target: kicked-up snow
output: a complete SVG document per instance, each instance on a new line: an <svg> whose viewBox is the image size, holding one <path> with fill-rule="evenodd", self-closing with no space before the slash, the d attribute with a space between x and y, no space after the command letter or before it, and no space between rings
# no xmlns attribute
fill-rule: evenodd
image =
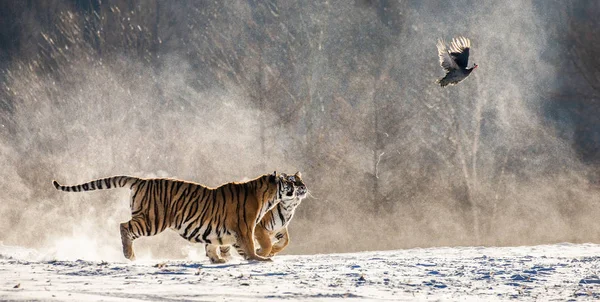
<svg viewBox="0 0 600 302"><path fill-rule="evenodd" d="M248 262L234 256L230 264L212 265L207 261L147 260L133 263L96 261L39 260L39 254L35 250L0 245L0 300L141 301L217 301L298 300L311 301L348 299L353 300L426 301L499 301L504 300L533 301L600 300L600 244L555 244L553 245L493 248L484 247L432 248L336 254L276 256L270 263Z"/></svg>

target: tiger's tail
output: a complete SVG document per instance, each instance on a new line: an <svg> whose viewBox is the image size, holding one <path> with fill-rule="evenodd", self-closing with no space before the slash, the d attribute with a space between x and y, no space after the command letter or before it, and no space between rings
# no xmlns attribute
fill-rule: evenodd
<svg viewBox="0 0 600 302"><path fill-rule="evenodd" d="M94 180L86 183L72 186L66 186L60 185L57 181L53 180L53 185L57 190L61 190L67 192L74 192L91 191L99 189L107 189L124 187L129 186L130 188L133 184L142 179L128 176L114 176L106 178Z"/></svg>

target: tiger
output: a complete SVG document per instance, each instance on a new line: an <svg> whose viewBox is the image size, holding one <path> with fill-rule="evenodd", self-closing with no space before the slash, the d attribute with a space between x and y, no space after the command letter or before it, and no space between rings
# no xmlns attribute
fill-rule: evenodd
<svg viewBox="0 0 600 302"><path fill-rule="evenodd" d="M289 182L293 183L295 190L293 196L286 196L271 210L267 212L257 225L255 229L255 235L256 239L260 245L260 249L257 252L258 256L271 257L285 249L290 242L288 230L288 226L294 215L296 209L301 202L307 195L307 188L301 177L301 173L297 172L293 175L289 175L282 174L282 177L287 178ZM206 255L212 263L225 263L231 255L230 250L231 246L218 245L213 243L205 245ZM237 244L233 245L241 256L245 257L245 251L240 248Z"/></svg>
<svg viewBox="0 0 600 302"><path fill-rule="evenodd" d="M123 255L131 261L136 260L132 241L143 236L154 236L169 228L175 231L183 238L193 243L201 243L225 245L235 244L248 255L247 259L259 261L271 261L271 259L256 254L254 240L255 225L269 210L273 209L282 198L294 195L294 185L285 178L273 171L273 174L266 174L245 182L231 182L212 188L191 182L173 179L159 178L144 179L130 176L115 176L91 181L87 183L71 186L64 186L53 180L54 188L67 192L77 192L124 187L129 187L132 192L130 202L131 220L120 224Z"/></svg>

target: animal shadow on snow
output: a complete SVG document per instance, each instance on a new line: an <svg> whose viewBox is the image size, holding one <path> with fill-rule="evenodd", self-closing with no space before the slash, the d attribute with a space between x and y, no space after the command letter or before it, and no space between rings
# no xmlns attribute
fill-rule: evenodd
<svg viewBox="0 0 600 302"><path fill-rule="evenodd" d="M242 263L218 264L211 264L189 263L170 263L170 262L154 265L160 269L152 274L162 275L167 274L190 274L189 270L192 269L198 270L199 269L205 270L206 269L219 269L234 268L262 263L259 261L250 261Z"/></svg>

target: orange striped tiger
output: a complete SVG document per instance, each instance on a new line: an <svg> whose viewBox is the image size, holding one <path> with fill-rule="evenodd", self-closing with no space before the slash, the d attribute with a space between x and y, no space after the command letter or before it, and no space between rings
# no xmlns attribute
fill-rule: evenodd
<svg viewBox="0 0 600 302"><path fill-rule="evenodd" d="M255 237L260 245L260 249L256 252L260 256L267 256L271 257L285 249L289 243L288 225L293 217L296 209L301 202L307 195L307 188L301 177L300 171L293 175L289 175L282 174L281 177L286 178L294 187L294 194L291 196L284 196L276 206L265 215L255 228ZM212 263L225 263L226 259L230 257L230 246L219 246L214 243L205 245L206 255ZM236 244L233 245L241 256L245 257L245 252ZM219 252L216 251L219 247Z"/></svg>
<svg viewBox="0 0 600 302"><path fill-rule="evenodd" d="M294 196L294 186L285 178L274 174L267 174L246 182L231 182L215 188L211 188L195 183L171 179L144 179L127 176L118 176L101 179L74 186L63 186L53 180L56 189L68 192L76 192L123 187L129 187L132 192L130 203L132 214L131 220L120 224L123 253L127 259L134 260L133 241L139 237L156 235L168 228L173 229L189 242L212 243L221 245L236 244L247 254L249 260L270 261L270 259L256 254L254 243L255 224L285 196Z"/></svg>

